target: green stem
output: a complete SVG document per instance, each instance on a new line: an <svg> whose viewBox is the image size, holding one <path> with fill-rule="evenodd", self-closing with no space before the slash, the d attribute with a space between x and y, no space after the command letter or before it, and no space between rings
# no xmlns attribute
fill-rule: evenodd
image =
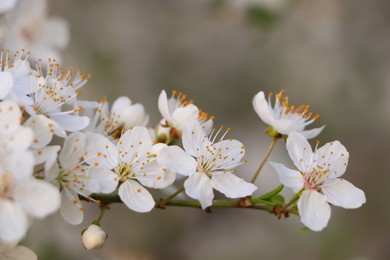
<svg viewBox="0 0 390 260"><path fill-rule="evenodd" d="M286 210L289 206L293 205L296 201L298 201L304 189L301 189L298 193L294 195L292 199L286 204L285 204L281 210L282 212Z"/></svg>
<svg viewBox="0 0 390 260"><path fill-rule="evenodd" d="M269 146L267 151L266 155L260 165L251 181L251 183L254 183L256 180L258 176L268 159L271 154L274 147L277 141L280 137L279 136L275 136Z"/></svg>
<svg viewBox="0 0 390 260"><path fill-rule="evenodd" d="M180 188L175 192L169 196L165 199L163 201L166 203L170 201L176 197L178 195L184 191L184 186Z"/></svg>

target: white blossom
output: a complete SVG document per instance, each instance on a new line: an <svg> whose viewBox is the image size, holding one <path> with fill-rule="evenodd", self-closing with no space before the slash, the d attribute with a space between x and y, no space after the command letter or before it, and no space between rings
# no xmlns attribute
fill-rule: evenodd
<svg viewBox="0 0 390 260"><path fill-rule="evenodd" d="M182 141L185 152L179 146L169 146L163 149L157 158L160 163L166 166L169 170L183 175L188 176L184 184L185 190L187 195L195 199L199 200L203 209L211 206L214 197L213 188L219 191L229 198L241 198L252 194L258 188L254 185L246 182L233 173L235 168L241 164L245 151L244 147L241 142L233 139L223 140L224 134L218 141L217 139L219 132L215 133L214 137L208 137L198 121L194 121L187 124L183 129Z"/></svg>
<svg viewBox="0 0 390 260"><path fill-rule="evenodd" d="M158 163L156 159L156 155L151 152L153 148L153 143L148 131L145 127L133 127L122 134L116 145L106 138L101 135L89 133L85 157L86 162L90 165L96 167L101 167L114 172L117 176L115 182L116 186L120 180L121 183L118 192L119 196L126 206L135 211L140 212L148 212L152 210L155 204L153 197L143 186L154 188L164 188L173 183L175 179L175 174L169 171Z"/></svg>
<svg viewBox="0 0 390 260"><path fill-rule="evenodd" d="M313 117L311 112L309 112L309 105L303 105L296 107L292 105L290 107L288 97L284 97L284 90L275 95L275 102L274 107L272 107L271 94L269 95L268 102L265 98L264 92L260 91L253 99L253 105L254 109L261 119L279 133L284 135L288 135L292 132L296 131L301 133L308 139L316 137L323 130L324 126L305 131L305 127L311 124L319 118L319 114Z"/></svg>
<svg viewBox="0 0 390 260"><path fill-rule="evenodd" d="M277 172L282 183L286 186L291 188L296 192L303 190L298 202L298 209L301 216L302 223L314 231L319 231L326 227L331 215L331 210L328 203L348 209L357 208L367 201L364 192L345 180L340 178L345 172L348 162L349 154L344 146L338 141L328 143L313 152L310 145L304 136L296 132L292 132L287 139L287 149L291 158L298 170L292 170L279 163L270 162Z"/></svg>
<svg viewBox="0 0 390 260"><path fill-rule="evenodd" d="M82 237L84 247L89 250L102 248L104 246L107 235L98 225L92 224L83 232Z"/></svg>

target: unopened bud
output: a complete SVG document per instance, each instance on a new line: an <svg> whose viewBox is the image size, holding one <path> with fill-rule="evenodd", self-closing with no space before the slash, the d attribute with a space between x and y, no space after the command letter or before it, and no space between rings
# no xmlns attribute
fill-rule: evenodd
<svg viewBox="0 0 390 260"><path fill-rule="evenodd" d="M94 249L99 249L103 247L104 246L107 235L98 225L92 224L83 232L82 237L83 243L85 248L89 250Z"/></svg>

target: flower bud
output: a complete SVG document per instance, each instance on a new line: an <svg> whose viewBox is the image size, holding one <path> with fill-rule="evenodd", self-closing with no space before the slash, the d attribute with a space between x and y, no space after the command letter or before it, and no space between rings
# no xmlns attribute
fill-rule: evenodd
<svg viewBox="0 0 390 260"><path fill-rule="evenodd" d="M83 243L85 248L89 250L94 249L99 249L103 247L104 246L107 235L98 225L92 224L82 233L82 237Z"/></svg>

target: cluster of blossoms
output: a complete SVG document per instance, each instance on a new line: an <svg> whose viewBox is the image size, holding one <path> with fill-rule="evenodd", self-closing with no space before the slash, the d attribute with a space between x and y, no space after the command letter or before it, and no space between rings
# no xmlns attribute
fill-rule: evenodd
<svg viewBox="0 0 390 260"><path fill-rule="evenodd" d="M255 182L261 166L251 182L237 176L237 167L244 163L245 146L237 140L225 138L230 129L213 128L213 118L199 108L182 93L173 92L170 98L163 90L158 99L158 105L162 118L156 126L148 128L149 117L142 104L135 104L127 97L119 97L110 108L105 98L99 102L79 100L80 88L91 78L80 71L62 70L57 63L50 62L46 67L38 63L33 69L28 60L29 52L21 51L11 55L9 51L1 51L0 66L0 242L7 244L16 244L25 236L31 218L42 218L59 210L64 219L71 224L77 225L84 221L84 202L94 202L103 212L83 233L84 246L88 249L102 248L107 235L100 227L100 221L111 202L122 202L132 211L143 213L158 208L175 205L197 207L207 211L211 207L223 206L264 209L280 217L290 214L299 214L304 225L315 231L323 230L331 216L329 203L346 208L358 208L365 202L365 194L350 183L340 178L345 171L349 154L339 141L329 143L313 152L307 140L316 137L324 127L309 130L305 128L319 118L309 113L307 105L296 107L290 105L283 92L277 93L274 106L264 98L264 92L259 92L253 99L254 108L262 120L269 125L267 132L274 140L287 140L286 146L291 158L298 170L287 169L283 164L271 163L279 175L282 184L293 189L296 194L287 204L279 194L281 187L262 195L254 195L257 190ZM151 189L163 189L175 184L179 185L178 191L165 198L155 198ZM228 200L214 199L214 190L219 191ZM179 193L185 193L188 198L184 199L175 198Z"/></svg>

